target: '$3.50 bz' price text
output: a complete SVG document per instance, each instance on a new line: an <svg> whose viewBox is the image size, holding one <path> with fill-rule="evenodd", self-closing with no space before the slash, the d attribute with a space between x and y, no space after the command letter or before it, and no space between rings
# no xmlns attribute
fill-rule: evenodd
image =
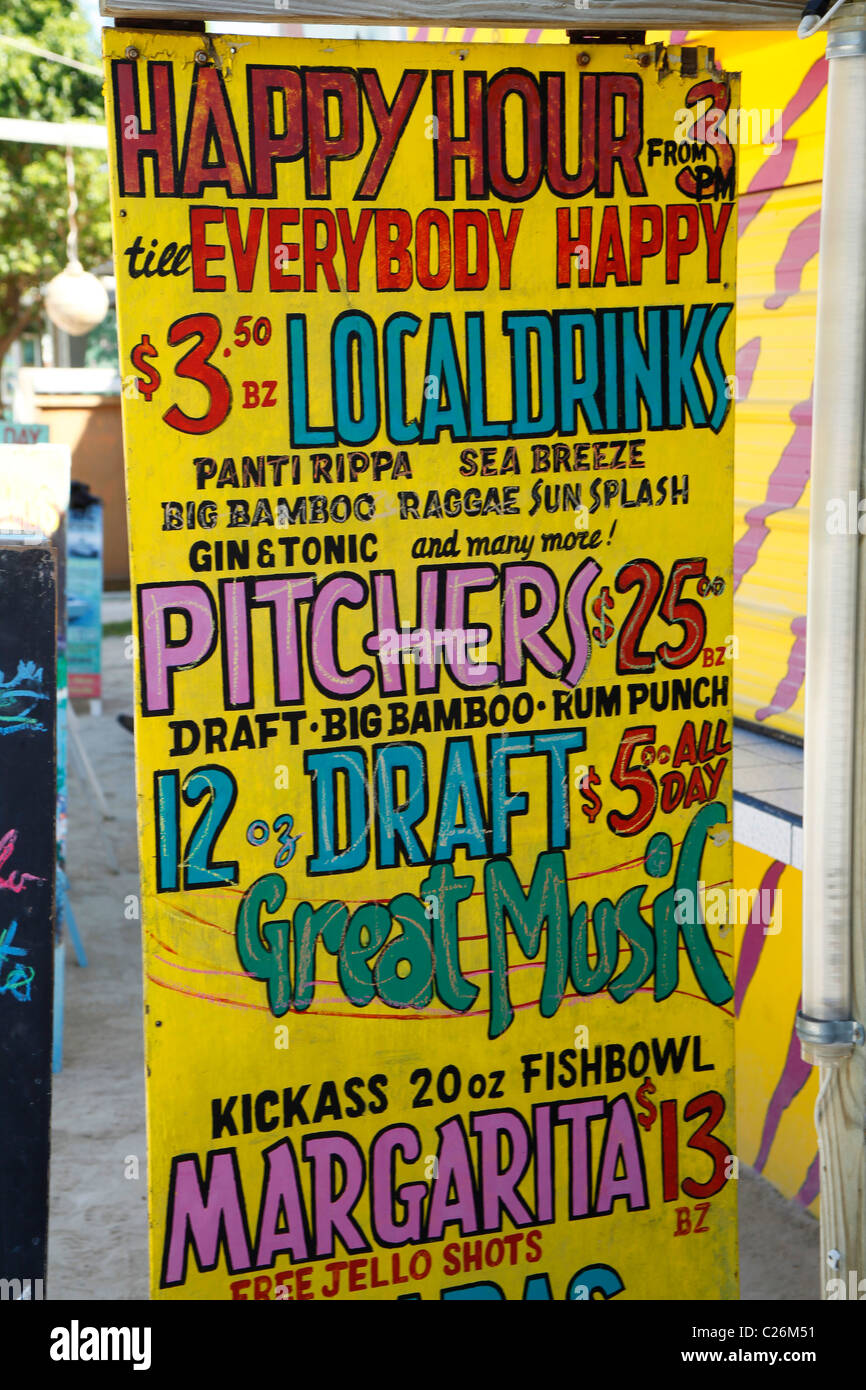
<svg viewBox="0 0 866 1390"><path fill-rule="evenodd" d="M221 322L214 314L199 313L181 317L170 326L167 336L168 345L175 347L197 339L174 365L174 376L199 383L209 393L206 412L199 417L189 415L175 403L166 410L162 418L170 427L186 434L203 435L216 429L227 419L232 403L232 391L228 379L210 359L219 346L222 330ZM133 378L133 395L140 395L149 403L162 382L161 374L152 361L160 354L145 332L130 354L132 364L141 375ZM235 349L267 345L271 336L271 323L267 317L239 316L235 325L233 342ZM277 381L248 380L241 382L244 390L243 409L272 407L277 404ZM231 357L232 347L223 347L223 358Z"/></svg>

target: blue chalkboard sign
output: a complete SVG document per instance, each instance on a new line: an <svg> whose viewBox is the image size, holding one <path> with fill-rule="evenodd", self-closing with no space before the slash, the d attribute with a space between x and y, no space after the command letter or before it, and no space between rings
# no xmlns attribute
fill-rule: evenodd
<svg viewBox="0 0 866 1390"><path fill-rule="evenodd" d="M54 555L48 545L0 545L0 1277L15 1296L40 1297L33 1281L44 1280L47 1234L52 1023L56 782L55 739L56 687L56 588Z"/></svg>

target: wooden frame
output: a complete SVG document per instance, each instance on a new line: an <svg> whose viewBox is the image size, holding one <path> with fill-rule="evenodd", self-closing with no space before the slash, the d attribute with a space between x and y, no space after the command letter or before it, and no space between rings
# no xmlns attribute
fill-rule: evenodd
<svg viewBox="0 0 866 1390"><path fill-rule="evenodd" d="M803 0L670 0L647 4L636 0L396 0L291 0L100 0L101 13L133 27L136 20L164 18L225 21L371 23L468 27L580 29L590 32L608 29L796 29L803 7Z"/></svg>

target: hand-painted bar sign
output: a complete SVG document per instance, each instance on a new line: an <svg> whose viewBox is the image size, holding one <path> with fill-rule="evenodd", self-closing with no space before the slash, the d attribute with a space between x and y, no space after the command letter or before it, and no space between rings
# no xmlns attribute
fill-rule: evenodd
<svg viewBox="0 0 866 1390"><path fill-rule="evenodd" d="M48 1200L54 932L56 631L55 626L55 560L48 545L4 545L0 547L0 1175L0 1286L3 1298L43 1298L44 1294Z"/></svg>
<svg viewBox="0 0 866 1390"><path fill-rule="evenodd" d="M703 917L704 888L730 881L732 414L736 151L723 139L677 141L708 108L724 114L738 90L700 51L686 76L677 50L596 47L512 48L105 32L138 667L137 753L144 911L153 1291L160 1298L716 1299L736 1292L731 938Z"/></svg>

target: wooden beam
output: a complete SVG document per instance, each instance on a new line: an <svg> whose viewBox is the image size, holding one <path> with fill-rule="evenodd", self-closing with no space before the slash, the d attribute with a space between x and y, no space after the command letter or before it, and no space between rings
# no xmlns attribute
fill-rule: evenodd
<svg viewBox="0 0 866 1390"><path fill-rule="evenodd" d="M105 149L107 145L107 127L103 125L72 122L56 122L18 118L0 117L0 141L75 147Z"/></svg>
<svg viewBox="0 0 866 1390"><path fill-rule="evenodd" d="M302 21L345 24L426 25L465 27L580 29L714 29L741 30L796 29L803 7L803 0L669 0L657 2L634 0L493 0L393 0L100 0L101 15L119 19L133 27L137 19L164 17L285 23Z"/></svg>

